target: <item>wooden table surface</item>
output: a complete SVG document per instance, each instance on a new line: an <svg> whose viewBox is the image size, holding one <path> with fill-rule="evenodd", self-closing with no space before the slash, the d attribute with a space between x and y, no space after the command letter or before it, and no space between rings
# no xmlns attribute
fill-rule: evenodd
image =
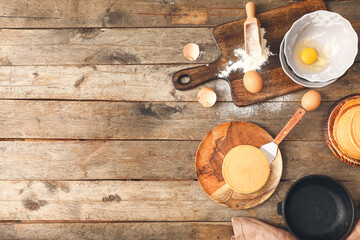
<svg viewBox="0 0 360 240"><path fill-rule="evenodd" d="M182 0L68 0L62 1L0 0L0 180L0 239L229 239L232 234L231 216L252 216L278 226L285 226L282 218L276 214L276 203L282 200L290 184L302 176L316 173L329 175L343 182L358 203L360 199L360 169L343 164L331 153L324 141L322 123L326 112L335 101L349 94L360 92L360 54L344 78L320 90L324 101L318 110L307 114L281 145L284 163L282 180L277 190L269 200L257 207L247 210L228 209L215 203L206 196L196 179L194 160L197 147L204 135L214 127L227 121L240 120L256 123L275 136L300 105L300 99L305 91L301 91L248 107L239 108L232 103L227 82L219 80L205 85L216 90L220 101L212 108L203 108L196 100L198 89L182 92L172 89L171 76L177 70L214 61L220 55L212 36L212 27L245 16L244 0L204 0L200 1ZM345 1L327 0L329 10L339 13L350 21L358 33L360 32L360 0ZM199 44L202 51L200 59L193 63L184 58L182 52L183 46L190 41ZM297 1L281 0L273 1L256 0L258 13Z"/></svg>

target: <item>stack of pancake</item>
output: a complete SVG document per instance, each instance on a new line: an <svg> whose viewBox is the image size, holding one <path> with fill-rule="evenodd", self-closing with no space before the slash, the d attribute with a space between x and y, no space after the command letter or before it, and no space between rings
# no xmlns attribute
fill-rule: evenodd
<svg viewBox="0 0 360 240"><path fill-rule="evenodd" d="M339 155L343 155L348 161L352 161L353 165L360 165L360 95L356 95L348 98L340 102L334 109L331 113L329 123L333 126L329 130L330 139L332 143Z"/></svg>

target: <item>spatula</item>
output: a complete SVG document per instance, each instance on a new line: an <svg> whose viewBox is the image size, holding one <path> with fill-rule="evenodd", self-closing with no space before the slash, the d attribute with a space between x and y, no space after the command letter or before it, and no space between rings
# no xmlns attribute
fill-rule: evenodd
<svg viewBox="0 0 360 240"><path fill-rule="evenodd" d="M269 162L270 165L272 162L276 157L278 150L278 146L282 141L288 134L296 125L302 118L305 114L306 112L305 108L307 107L302 104L302 107L299 108L291 118L280 132L273 141L264 145L260 147L260 149L266 156ZM312 111L316 109L317 107L311 109L307 108L308 111Z"/></svg>
<svg viewBox="0 0 360 240"><path fill-rule="evenodd" d="M248 2L246 5L247 20L244 23L244 35L245 49L248 56L255 57L261 55L262 51L261 43L260 30L260 23L256 17L255 19L255 4L252 2Z"/></svg>

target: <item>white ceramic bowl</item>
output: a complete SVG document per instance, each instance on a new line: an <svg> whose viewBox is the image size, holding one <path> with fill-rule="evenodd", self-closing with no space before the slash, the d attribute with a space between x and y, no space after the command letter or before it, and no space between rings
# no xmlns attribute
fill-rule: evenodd
<svg viewBox="0 0 360 240"><path fill-rule="evenodd" d="M286 59L284 55L284 44L286 36L286 33L280 45L279 57L282 68L286 75L296 83L301 85L305 87L312 88L319 88L324 87L336 81L338 79L337 78L324 82L311 82L307 80L296 75L288 65Z"/></svg>
<svg viewBox="0 0 360 240"><path fill-rule="evenodd" d="M343 75L352 64L353 64L358 51L358 37L351 25L349 21L344 18L339 14L327 11L320 10L305 15L295 22L290 29L285 37L284 53L288 64L296 75L312 82L325 82ZM310 73L297 65L294 56L294 50L298 40L308 38L316 41L318 45L327 49L331 55L330 62L325 69L320 72L314 73Z"/></svg>

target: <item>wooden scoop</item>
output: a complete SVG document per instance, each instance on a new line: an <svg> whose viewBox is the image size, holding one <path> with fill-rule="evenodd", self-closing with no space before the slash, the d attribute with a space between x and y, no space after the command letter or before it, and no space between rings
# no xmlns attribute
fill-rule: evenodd
<svg viewBox="0 0 360 240"><path fill-rule="evenodd" d="M260 30L260 23L256 17L255 19L255 4L252 2L248 2L246 5L247 20L244 23L244 35L245 49L248 56L255 57L261 55L262 51L261 43Z"/></svg>

